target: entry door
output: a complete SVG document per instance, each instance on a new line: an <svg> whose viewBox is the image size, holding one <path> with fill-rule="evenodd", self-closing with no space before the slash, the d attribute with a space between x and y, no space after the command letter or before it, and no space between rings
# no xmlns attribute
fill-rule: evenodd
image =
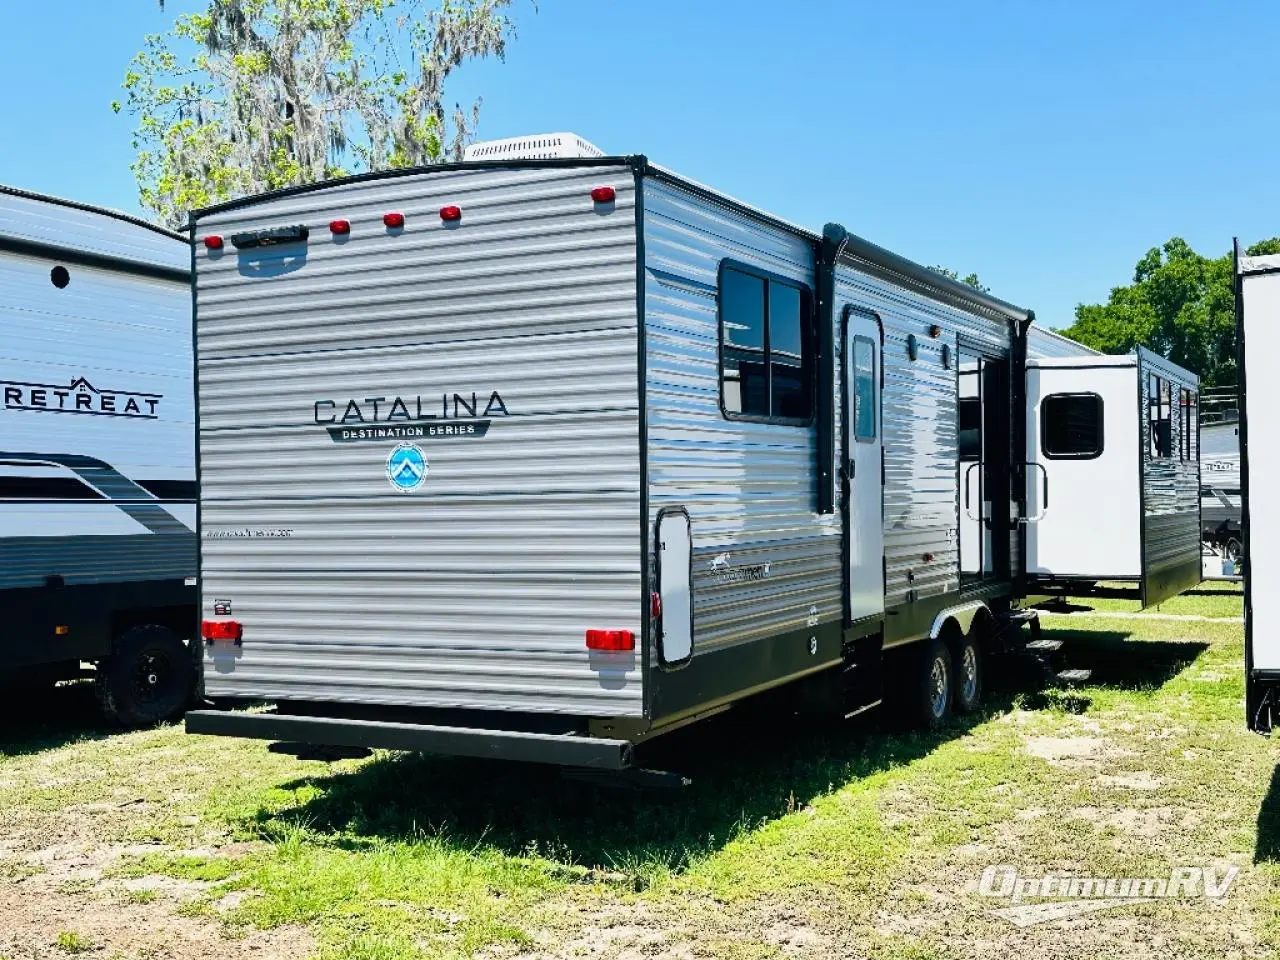
<svg viewBox="0 0 1280 960"><path fill-rule="evenodd" d="M1010 398L1007 357L982 353L961 344L958 354L957 387L957 450L960 490L959 502L960 566L962 583L1009 577L1010 518L1012 510L1010 476Z"/></svg>
<svg viewBox="0 0 1280 960"><path fill-rule="evenodd" d="M848 558L848 611L851 622L884 612L882 440L880 399L882 382L880 326L874 315L846 307L843 350L844 364L844 463L841 471L844 495Z"/></svg>

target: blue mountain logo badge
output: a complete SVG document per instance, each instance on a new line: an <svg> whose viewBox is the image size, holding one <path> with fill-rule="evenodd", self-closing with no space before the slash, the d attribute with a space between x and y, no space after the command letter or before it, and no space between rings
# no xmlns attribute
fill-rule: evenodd
<svg viewBox="0 0 1280 960"><path fill-rule="evenodd" d="M429 473L429 465L423 452L417 445L410 443L400 443L392 450L387 459L386 468L388 480L397 491L405 493L414 492L423 486Z"/></svg>

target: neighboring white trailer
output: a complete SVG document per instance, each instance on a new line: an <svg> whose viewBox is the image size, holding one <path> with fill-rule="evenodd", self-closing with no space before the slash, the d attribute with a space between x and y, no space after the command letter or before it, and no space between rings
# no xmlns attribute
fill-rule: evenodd
<svg viewBox="0 0 1280 960"><path fill-rule="evenodd" d="M815 235L633 156L479 161L351 178L236 201L193 216L202 607L207 692L223 707L254 699L274 702L275 712L195 711L188 730L354 749L380 747L617 768L633 763L633 745L770 688L805 679L803 700L857 713L893 695L924 725L978 705L984 657L1012 643L1025 590L1027 311L936 274L831 225ZM985 503L976 547L961 542L962 466ZM978 459L962 464L966 429Z"/></svg>
<svg viewBox="0 0 1280 960"><path fill-rule="evenodd" d="M1239 428L1244 556L1245 620L1246 719L1250 730L1270 732L1280 711L1280 577L1280 498L1268 493L1270 482L1280 474L1280 459L1274 439L1280 441L1280 428L1263 400L1254 405L1251 394L1266 397L1271 377L1276 376L1276 358L1280 353L1280 255L1244 257L1237 240L1234 250L1236 289L1237 340L1240 376Z"/></svg>
<svg viewBox="0 0 1280 960"><path fill-rule="evenodd" d="M110 715L128 724L171 718L186 706L194 683L196 642L186 645L195 621L195 494L190 319L190 244L185 238L117 213L0 187L0 531L0 598L6 614L0 647L0 683L26 686L79 675L81 661L96 662L99 692Z"/></svg>

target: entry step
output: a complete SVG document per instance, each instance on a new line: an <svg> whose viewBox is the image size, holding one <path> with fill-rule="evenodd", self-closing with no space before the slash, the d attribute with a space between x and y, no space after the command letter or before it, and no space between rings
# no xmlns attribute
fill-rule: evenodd
<svg viewBox="0 0 1280 960"><path fill-rule="evenodd" d="M1064 641L1058 639L1044 638L1031 640L1024 646L1027 651L1039 654L1044 654L1053 653L1059 650L1063 645Z"/></svg>
<svg viewBox="0 0 1280 960"><path fill-rule="evenodd" d="M1075 683L1082 683L1090 679L1092 672L1090 669L1066 669L1056 673L1056 677L1060 682Z"/></svg>

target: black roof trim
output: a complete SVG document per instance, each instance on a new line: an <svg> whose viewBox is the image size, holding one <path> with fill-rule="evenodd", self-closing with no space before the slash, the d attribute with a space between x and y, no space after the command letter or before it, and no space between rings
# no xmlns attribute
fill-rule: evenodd
<svg viewBox="0 0 1280 960"><path fill-rule="evenodd" d="M843 235L840 259L865 262L897 276L910 280L945 301L955 301L968 306L982 309L1020 323L1028 323L1034 320L1033 311L1012 304L945 276L850 233L838 224L828 224L823 234L833 230Z"/></svg>
<svg viewBox="0 0 1280 960"><path fill-rule="evenodd" d="M189 238L185 235L157 225L139 217L111 209L52 196L0 184L0 193L20 198L42 202L77 210L96 214L144 228L169 238L189 242Z"/></svg>
<svg viewBox="0 0 1280 960"><path fill-rule="evenodd" d="M628 166L641 173L647 169L647 159L642 156L604 156L606 157L491 160L455 162L368 172L288 187L264 193L244 197L191 211L189 227L197 218L287 197L358 183L416 175L478 169L523 169Z"/></svg>

